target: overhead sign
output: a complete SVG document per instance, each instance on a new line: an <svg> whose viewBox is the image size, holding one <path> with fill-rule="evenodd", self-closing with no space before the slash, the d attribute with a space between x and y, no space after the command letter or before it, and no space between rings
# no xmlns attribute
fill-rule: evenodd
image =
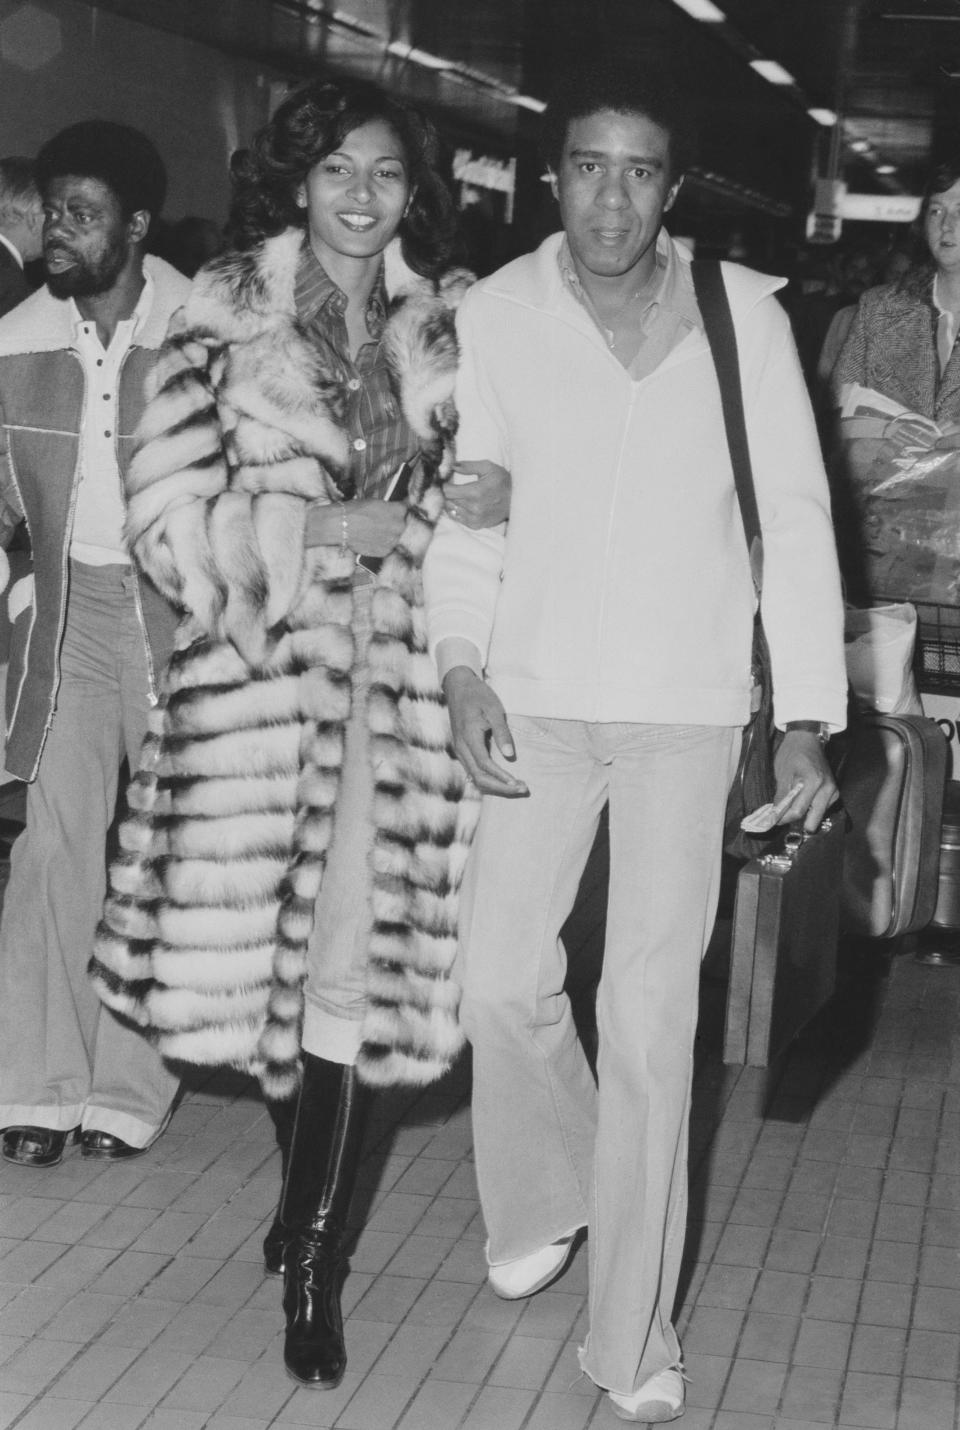
<svg viewBox="0 0 960 1430"><path fill-rule="evenodd" d="M456 151L452 166L454 178L459 181L513 194L515 187L516 159L502 160L487 156L475 156L471 150L462 148Z"/></svg>
<svg viewBox="0 0 960 1430"><path fill-rule="evenodd" d="M918 217L922 201L920 197L901 194L867 194L847 193L842 196L840 211L843 219L858 221L871 221L889 223L911 223Z"/></svg>

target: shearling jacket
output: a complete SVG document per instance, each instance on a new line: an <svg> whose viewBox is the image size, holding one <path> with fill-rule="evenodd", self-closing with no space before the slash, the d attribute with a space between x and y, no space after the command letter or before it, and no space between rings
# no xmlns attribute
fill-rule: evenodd
<svg viewBox="0 0 960 1430"><path fill-rule="evenodd" d="M34 779L53 713L59 680L59 651L66 611L68 558L79 473L80 438L86 402L83 368L75 349L69 302L55 298L44 287L0 320L0 506L8 526L25 519L35 565L31 588L13 622L7 690L7 770L25 780ZM135 429L144 409L144 384L162 343L173 312L185 301L190 283L164 261L148 256L144 263L155 287L152 306L120 368L116 451L121 473L128 467ZM152 682L171 652L177 617L170 605L148 582L140 581L138 607L145 635Z"/></svg>
<svg viewBox="0 0 960 1430"><path fill-rule="evenodd" d="M147 1028L166 1057L254 1070L271 1096L288 1097L296 1086L307 944L336 816L337 787L351 695L353 555L336 547L304 548L306 505L336 499L334 481L348 458L340 390L298 324L293 291L302 235L291 229L248 253L225 255L199 274L185 309L175 319L156 371L128 482L128 537L141 568L185 611L177 647L131 796L90 972L103 1000ZM393 303L384 338L403 409L426 458L399 544L383 563L373 595L369 714L376 783L372 846L374 924L368 961L369 1001L358 1071L369 1083L427 1082L445 1070L461 1044L450 972L456 941L456 895L478 807L449 745L449 727L423 628L420 564L444 499L435 478L452 438L456 347L450 303L460 291L454 280L441 291L404 270L389 250L385 275Z"/></svg>

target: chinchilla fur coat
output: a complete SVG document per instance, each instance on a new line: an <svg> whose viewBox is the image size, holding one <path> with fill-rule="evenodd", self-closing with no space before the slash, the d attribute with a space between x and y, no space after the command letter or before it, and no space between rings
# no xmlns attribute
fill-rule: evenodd
<svg viewBox="0 0 960 1430"><path fill-rule="evenodd" d="M128 802L90 971L103 1002L142 1026L168 1058L252 1070L270 1097L287 1098L297 1087L307 946L328 848L333 837L344 730L351 706L353 555L336 547L303 547L307 504L332 500L349 455L340 388L297 323L293 289L303 234L290 230L202 269L160 353L127 482L127 535L135 560L185 615ZM368 1004L358 1073L369 1084L426 1083L443 1073L462 1045L450 968L455 950L457 893L479 803L450 748L449 724L425 641L420 566L443 502L439 479L448 470L455 422L452 396L457 355L452 310L467 281L462 272L437 286L410 273L392 245L385 262L390 308L385 339L395 385L423 452L400 542L382 564L373 596L368 719L377 770L371 848L374 923L368 957Z"/></svg>

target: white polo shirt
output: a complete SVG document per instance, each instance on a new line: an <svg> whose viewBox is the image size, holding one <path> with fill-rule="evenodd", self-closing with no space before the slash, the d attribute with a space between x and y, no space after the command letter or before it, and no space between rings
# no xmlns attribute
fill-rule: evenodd
<svg viewBox="0 0 960 1430"><path fill-rule="evenodd" d="M89 566L130 562L124 540L125 504L122 478L117 457L118 389L121 366L137 332L151 310L154 292L153 280L145 273L144 287L131 318L119 322L107 349L102 346L95 321L83 318L72 298L70 302L75 346L83 366L86 385L86 406L80 440L79 475L70 550L71 557Z"/></svg>

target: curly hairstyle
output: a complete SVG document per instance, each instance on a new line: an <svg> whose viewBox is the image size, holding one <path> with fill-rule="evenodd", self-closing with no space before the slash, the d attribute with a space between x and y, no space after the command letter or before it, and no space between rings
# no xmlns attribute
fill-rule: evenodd
<svg viewBox="0 0 960 1430"><path fill-rule="evenodd" d="M669 137L670 181L681 177L694 159L697 141L696 126L690 99L667 65L653 58L632 58L628 64L615 57L602 56L560 73L549 100L540 137L540 147L544 158L554 172L559 169L570 123L607 109L622 114L642 115L666 131Z"/></svg>
<svg viewBox="0 0 960 1430"><path fill-rule="evenodd" d="M340 146L348 134L371 122L382 121L390 127L404 150L410 184L410 201L398 230L405 261L420 276L433 277L449 264L456 237L456 212L451 194L438 170L439 142L432 124L420 114L366 82L314 80L288 95L255 138L252 148L235 153L231 165L233 196L226 234L231 247L245 250L291 226L306 226L306 211L297 203L297 190L313 167Z"/></svg>

